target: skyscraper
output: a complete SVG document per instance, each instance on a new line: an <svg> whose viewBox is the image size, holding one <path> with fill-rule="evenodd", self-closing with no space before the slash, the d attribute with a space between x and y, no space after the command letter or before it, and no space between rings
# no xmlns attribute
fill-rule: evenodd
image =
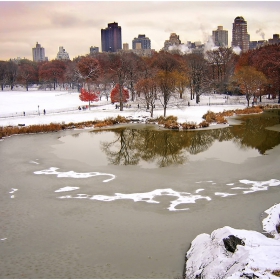
<svg viewBox="0 0 280 280"><path fill-rule="evenodd" d="M179 35L178 35L175 33L171 33L170 36L169 40L165 40L164 44L164 48L163 49L167 51L169 48L170 47L175 46L179 46L181 44L181 40L179 39Z"/></svg>
<svg viewBox="0 0 280 280"><path fill-rule="evenodd" d="M59 53L58 51L56 59L61 60L70 60L69 55L65 50L62 45L61 47L60 45L59 49Z"/></svg>
<svg viewBox="0 0 280 280"><path fill-rule="evenodd" d="M215 45L215 46L228 47L228 32L227 30L223 30L223 26L219 26L218 25L217 30L212 31L212 35L213 41Z"/></svg>
<svg viewBox="0 0 280 280"><path fill-rule="evenodd" d="M122 49L122 44L121 27L117 25L119 24L114 22L115 23L109 23L107 28L103 29L101 29L101 35L102 51L105 52L116 52L121 49Z"/></svg>
<svg viewBox="0 0 280 280"><path fill-rule="evenodd" d="M132 42L132 48L135 49L136 49L137 42L141 44L141 48L144 49L151 49L151 42L149 38L144 35L138 35L138 38L134 38L134 40Z"/></svg>
<svg viewBox="0 0 280 280"><path fill-rule="evenodd" d="M90 54L92 55L98 53L99 53L99 47L91 46L90 49Z"/></svg>
<svg viewBox="0 0 280 280"><path fill-rule="evenodd" d="M247 23L242 16L237 16L239 17L236 17L233 24L232 35L232 47L240 47L243 52L245 52L249 50L249 45L250 37L248 33L247 32Z"/></svg>
<svg viewBox="0 0 280 280"><path fill-rule="evenodd" d="M37 43L35 48L32 48L33 61L37 62L39 61L43 61L47 60L45 56L45 50L41 45Z"/></svg>

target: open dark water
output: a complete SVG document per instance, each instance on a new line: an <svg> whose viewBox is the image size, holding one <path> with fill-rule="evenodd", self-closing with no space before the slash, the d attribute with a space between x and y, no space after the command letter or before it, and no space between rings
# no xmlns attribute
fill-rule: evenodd
<svg viewBox="0 0 280 280"><path fill-rule="evenodd" d="M131 125L102 130L67 131L48 134L13 136L0 142L0 278L177 278L182 276L185 254L194 238L201 233L207 233L224 226L261 231L261 216L263 211L280 201L280 110L231 120L231 125L225 128L194 131L169 131L148 125Z"/></svg>

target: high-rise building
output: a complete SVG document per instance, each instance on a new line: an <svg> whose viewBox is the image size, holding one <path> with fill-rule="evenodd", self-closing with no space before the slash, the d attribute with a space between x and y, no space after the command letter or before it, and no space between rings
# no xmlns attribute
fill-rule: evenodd
<svg viewBox="0 0 280 280"><path fill-rule="evenodd" d="M280 42L279 34L273 34L273 38L268 40L268 43L271 44L279 44Z"/></svg>
<svg viewBox="0 0 280 280"><path fill-rule="evenodd" d="M103 29L101 29L101 35L102 51L105 52L116 52L121 49L122 49L122 40L121 27L117 25L119 24L115 22L113 23L109 23L107 28Z"/></svg>
<svg viewBox="0 0 280 280"><path fill-rule="evenodd" d="M58 51L56 59L61 60L70 60L69 55L65 50L62 45L61 47L60 45L59 49L59 53Z"/></svg>
<svg viewBox="0 0 280 280"><path fill-rule="evenodd" d="M228 47L228 32L227 30L223 30L223 26L219 26L218 25L217 30L213 30L212 33L213 43L214 41L215 46Z"/></svg>
<svg viewBox="0 0 280 280"><path fill-rule="evenodd" d="M127 43L123 43L123 50L127 51L128 49L129 51L129 44Z"/></svg>
<svg viewBox="0 0 280 280"><path fill-rule="evenodd" d="M164 47L163 49L167 51L169 48L170 47L176 45L174 46L179 46L181 44L181 40L179 39L179 35L178 35L175 33L171 33L170 36L169 40L166 40L164 43Z"/></svg>
<svg viewBox="0 0 280 280"><path fill-rule="evenodd" d="M44 61L48 59L45 56L45 50L41 45L37 43L35 48L32 48L33 61L37 62L40 61Z"/></svg>
<svg viewBox="0 0 280 280"><path fill-rule="evenodd" d="M92 55L98 53L99 53L99 47L91 46L90 49L90 54Z"/></svg>
<svg viewBox="0 0 280 280"><path fill-rule="evenodd" d="M242 16L237 16L239 17L236 17L233 24L232 35L232 47L240 47L240 49L244 52L248 51L249 49L249 45L250 37L248 33L247 32L247 23Z"/></svg>
<svg viewBox="0 0 280 280"><path fill-rule="evenodd" d="M140 34L139 36L138 34L138 38L134 38L132 42L132 48L135 49L136 49L137 42L138 43L142 44L141 45L141 49L151 49L151 40L147 37L146 37L144 33L144 35Z"/></svg>

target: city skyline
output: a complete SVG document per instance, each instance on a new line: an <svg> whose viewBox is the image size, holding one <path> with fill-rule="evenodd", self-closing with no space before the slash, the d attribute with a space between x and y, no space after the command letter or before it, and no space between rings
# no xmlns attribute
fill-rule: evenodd
<svg viewBox="0 0 280 280"><path fill-rule="evenodd" d="M32 50L38 41L45 50L45 55L51 60L56 58L59 46L65 47L71 59L80 55L88 55L91 46L97 46L101 52L101 29L106 27L108 23L116 22L122 29L122 43L128 43L132 50L132 40L140 34L145 34L151 41L151 48L158 51L164 47L164 42L169 39L170 33L175 33L180 36L182 43L198 41L205 43L217 26L223 26L223 30L228 30L228 45L231 46L232 36L232 25L236 16L242 16L247 22L250 41L267 40L280 32L280 22L279 18L280 2L276 1L173 1L85 1L80 2L72 1L59 1L41 2L37 1L25 2L4 1L0 3L1 15L0 22L1 30L0 60L6 60L19 57L32 60Z"/></svg>

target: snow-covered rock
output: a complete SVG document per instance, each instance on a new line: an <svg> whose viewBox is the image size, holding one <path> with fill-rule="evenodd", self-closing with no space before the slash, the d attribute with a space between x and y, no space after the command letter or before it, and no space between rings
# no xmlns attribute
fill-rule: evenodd
<svg viewBox="0 0 280 280"><path fill-rule="evenodd" d="M213 231L210 235L205 233L199 235L192 241L191 246L186 255L185 278L205 278L209 279L226 278L232 278L236 279L245 278L278 278L272 271L280 271L280 242L279 233L277 233L276 226L279 225L280 204L278 204L265 211L268 215L263 221L263 227L265 231L271 234L275 238L270 238L263 234L258 232L240 229L236 229L226 226ZM227 250L225 246L225 240L232 235L242 240L241 244L236 246L234 253Z"/></svg>

